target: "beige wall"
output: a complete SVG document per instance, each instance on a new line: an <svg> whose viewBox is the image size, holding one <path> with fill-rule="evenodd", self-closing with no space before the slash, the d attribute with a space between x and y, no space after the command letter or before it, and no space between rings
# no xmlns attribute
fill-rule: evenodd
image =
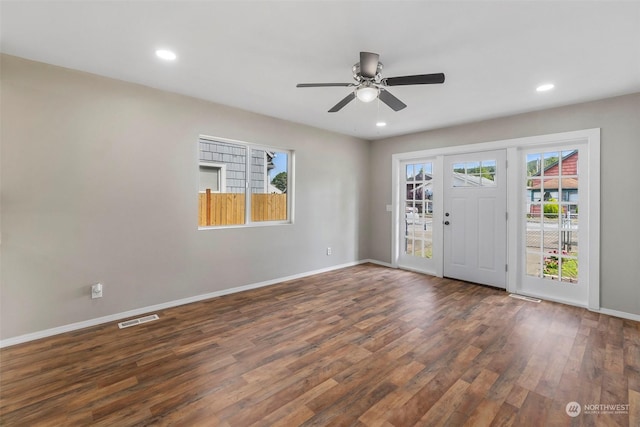
<svg viewBox="0 0 640 427"><path fill-rule="evenodd" d="M1 234L0 257L0 340L140 308L370 258L390 263L391 217L385 206L391 203L391 155L397 153L598 127L602 128L601 301L604 308L640 315L640 240L637 165L640 154L640 94L632 95L370 142L153 89L3 55L1 59L0 134ZM198 138L199 133L292 149L296 151L296 224L284 226L197 231ZM91 301L88 286L99 281L104 284L104 298ZM333 256L325 256L326 246L333 247Z"/></svg>
<svg viewBox="0 0 640 427"><path fill-rule="evenodd" d="M1 236L0 338L4 339L175 300L366 259L368 208L367 190L369 142L137 85L7 56L1 56ZM293 149L296 156L296 221L294 225L197 231L198 134L204 134ZM91 301L88 287L94 282L104 283L104 298ZM332 246L333 256L326 256L327 247Z"/></svg>
<svg viewBox="0 0 640 427"><path fill-rule="evenodd" d="M624 96L486 121L372 142L370 173L372 193L370 226L371 234L369 250L371 258L391 263L391 213L386 212L386 205L391 203L391 159L393 154L450 146L485 142L593 128L601 128L601 306L605 308L640 315L640 192L638 188L640 168L640 93Z"/></svg>

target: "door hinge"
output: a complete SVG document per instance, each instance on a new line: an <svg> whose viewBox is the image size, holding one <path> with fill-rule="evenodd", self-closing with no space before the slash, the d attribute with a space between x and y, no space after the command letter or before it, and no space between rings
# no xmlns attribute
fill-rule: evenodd
<svg viewBox="0 0 640 427"><path fill-rule="evenodd" d="M508 222L508 212L506 212L505 214L505 218Z"/></svg>
<svg viewBox="0 0 640 427"><path fill-rule="evenodd" d="M505 272L508 272L508 264L505 264Z"/></svg>

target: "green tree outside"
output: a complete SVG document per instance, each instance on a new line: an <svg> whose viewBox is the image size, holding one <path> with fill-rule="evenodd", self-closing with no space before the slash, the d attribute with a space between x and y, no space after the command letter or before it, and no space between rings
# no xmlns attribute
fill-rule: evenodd
<svg viewBox="0 0 640 427"><path fill-rule="evenodd" d="M279 173L272 179L271 184L273 185L284 193L288 192L287 191L287 183L288 181L287 172L283 172L285 171Z"/></svg>

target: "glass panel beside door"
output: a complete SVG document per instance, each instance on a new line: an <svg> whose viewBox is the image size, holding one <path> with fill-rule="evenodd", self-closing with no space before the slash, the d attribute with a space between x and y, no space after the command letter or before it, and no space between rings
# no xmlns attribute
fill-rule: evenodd
<svg viewBox="0 0 640 427"><path fill-rule="evenodd" d="M579 242L583 229L581 222L580 195L581 186L580 177L581 169L580 150L576 148L561 147L557 149L532 150L522 153L526 170L523 219L523 238L524 248L522 292L538 296L561 300L580 305L586 305L586 287L581 282Z"/></svg>
<svg viewBox="0 0 640 427"><path fill-rule="evenodd" d="M415 160L402 163L402 176L400 181L401 213L399 217L400 250L399 263L402 266L423 271L433 271L432 261L433 257L433 192L434 172L433 161L428 160Z"/></svg>

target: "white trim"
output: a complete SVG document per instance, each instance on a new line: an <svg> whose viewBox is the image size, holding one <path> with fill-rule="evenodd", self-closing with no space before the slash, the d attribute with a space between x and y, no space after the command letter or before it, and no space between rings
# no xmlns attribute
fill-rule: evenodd
<svg viewBox="0 0 640 427"><path fill-rule="evenodd" d="M591 311L597 312L601 314L617 317L621 318L640 322L640 315L614 310L603 308L598 309L600 310L593 310Z"/></svg>
<svg viewBox="0 0 640 427"><path fill-rule="evenodd" d="M361 264L368 262L384 265L383 263L372 260L361 260L353 262L337 265L293 275L213 292L194 296L136 309L101 317L87 320L10 338L0 340L0 348L7 347L43 338L90 327L152 312L201 301L226 295L268 286L313 275L327 272Z"/></svg>
<svg viewBox="0 0 640 427"><path fill-rule="evenodd" d="M287 176L287 198L289 219L288 224L295 224L295 179L294 181L295 173L295 151L289 149L288 154L287 164L288 169Z"/></svg>
<svg viewBox="0 0 640 427"><path fill-rule="evenodd" d="M520 231L513 228L518 227L519 201L519 197L508 197L518 191L519 176L519 168L517 167L519 163L519 151L517 147L511 147L507 149L507 170L506 172L507 184L507 266L506 291L517 294L517 288L519 255L518 252L510 249L518 247L519 235Z"/></svg>
<svg viewBox="0 0 640 427"><path fill-rule="evenodd" d="M396 155L393 155L391 168L392 172L392 193L391 202L392 210L391 221L392 219L391 228L392 235L391 244L391 248L392 260L391 264L393 268L399 268L398 263L400 251L399 244L399 220L401 213L399 184L400 185L400 162L405 159L396 158Z"/></svg>
<svg viewBox="0 0 640 427"><path fill-rule="evenodd" d="M385 267L390 268L395 268L392 264L385 262L373 259L364 259L359 262L359 264L370 263Z"/></svg>
<svg viewBox="0 0 640 427"><path fill-rule="evenodd" d="M490 151L515 147L533 145L558 144L564 144L572 142L583 141L586 135L590 139L596 136L599 142L600 128L593 128L582 130L518 138L460 145L402 153L397 153L392 155L392 160L410 160L414 158L431 157L442 155L460 154L473 152Z"/></svg>
<svg viewBox="0 0 640 427"><path fill-rule="evenodd" d="M600 309L600 215L601 208L600 201L600 134L600 129L594 129L587 135L587 150L589 154L588 161L588 173L587 177L589 185L589 191L588 210L589 214L587 228L589 231L589 241L587 247L589 254L588 276L590 280L588 300L588 307L591 311ZM598 285L595 293L591 283L591 279L597 281Z"/></svg>

